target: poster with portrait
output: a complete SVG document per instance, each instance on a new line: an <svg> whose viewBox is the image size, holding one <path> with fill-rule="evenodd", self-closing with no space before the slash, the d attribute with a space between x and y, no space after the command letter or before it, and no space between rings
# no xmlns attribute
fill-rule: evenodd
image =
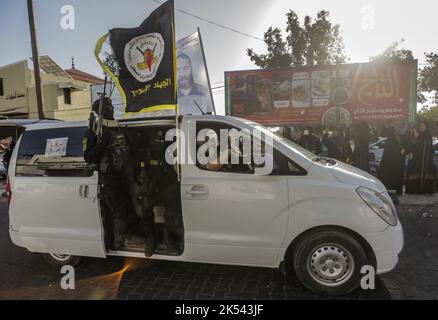
<svg viewBox="0 0 438 320"><path fill-rule="evenodd" d="M214 103L204 54L200 32L197 32L176 42L177 52L177 91L179 112L183 115L209 113L214 113Z"/></svg>
<svg viewBox="0 0 438 320"><path fill-rule="evenodd" d="M45 153L45 157L61 157L66 156L67 152L68 137L65 138L47 139Z"/></svg>

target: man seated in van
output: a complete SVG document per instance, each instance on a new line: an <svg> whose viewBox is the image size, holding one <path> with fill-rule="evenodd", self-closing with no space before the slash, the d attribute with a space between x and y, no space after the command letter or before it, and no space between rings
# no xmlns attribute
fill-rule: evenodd
<svg viewBox="0 0 438 320"><path fill-rule="evenodd" d="M212 160L209 157L208 152L205 156L209 159L206 163L198 163L199 166L204 169L210 171L218 172L223 170L226 168L231 168L233 165L233 171L245 172L249 170L252 170L249 164L242 163L243 158L243 154L240 147L236 147L235 144L240 144L240 140L234 131L230 131L230 135L228 139L228 148L222 152L221 152L217 134L213 131L208 133L208 138L207 142L198 142L198 149L206 143L211 143L217 146L217 155L216 159ZM232 158L233 156L239 160L239 164L232 163Z"/></svg>

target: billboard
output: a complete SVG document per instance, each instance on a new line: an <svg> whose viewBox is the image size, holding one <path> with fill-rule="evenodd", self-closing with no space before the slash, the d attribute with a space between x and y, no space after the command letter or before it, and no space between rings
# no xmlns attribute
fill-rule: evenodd
<svg viewBox="0 0 438 320"><path fill-rule="evenodd" d="M226 102L226 111L227 115L242 117L267 126L310 125L322 125L327 126L339 123L347 125L360 122L379 122L389 120L396 120L413 121L416 113L417 61L411 63L383 64L366 63L319 67L309 67L293 69L263 70L235 71L225 73Z"/></svg>

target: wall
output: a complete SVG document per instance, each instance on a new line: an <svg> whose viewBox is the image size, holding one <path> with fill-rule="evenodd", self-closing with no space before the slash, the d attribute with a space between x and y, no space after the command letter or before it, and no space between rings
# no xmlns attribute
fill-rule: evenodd
<svg viewBox="0 0 438 320"><path fill-rule="evenodd" d="M91 99L90 86L88 83L48 74L41 72L43 95L44 116L47 118L76 121L77 120L88 120L91 108ZM38 119L35 84L34 77L34 72L28 68L27 60L25 60L0 68L0 78L3 78L4 95L0 97L0 113L10 110L18 110L32 119ZM72 104L67 106L64 102L64 93L62 87L71 87L72 92L71 95Z"/></svg>
<svg viewBox="0 0 438 320"><path fill-rule="evenodd" d="M0 76L3 80L4 95L0 97L0 112L17 109L22 109L22 111L26 112L28 103L27 79L26 74L27 66L27 62L28 61L24 60L19 62L0 68Z"/></svg>

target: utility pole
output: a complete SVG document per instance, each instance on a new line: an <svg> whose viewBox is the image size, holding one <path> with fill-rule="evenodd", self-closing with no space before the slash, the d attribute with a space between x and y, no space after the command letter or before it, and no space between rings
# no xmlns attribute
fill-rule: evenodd
<svg viewBox="0 0 438 320"><path fill-rule="evenodd" d="M32 51L34 71L37 106L39 120L44 118L42 90L40 72L40 63L38 49L37 44L35 23L34 4L34 0L27 0L29 24L31 39Z"/></svg>

